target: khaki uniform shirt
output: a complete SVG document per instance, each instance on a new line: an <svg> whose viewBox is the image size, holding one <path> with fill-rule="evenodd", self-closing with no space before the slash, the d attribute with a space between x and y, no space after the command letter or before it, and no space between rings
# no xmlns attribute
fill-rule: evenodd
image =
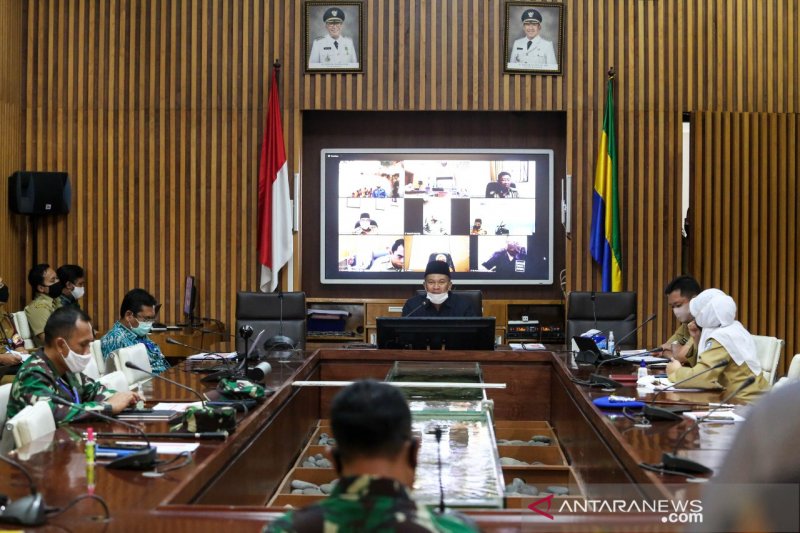
<svg viewBox="0 0 800 533"><path fill-rule="evenodd" d="M676 342L682 346L688 346L689 350L687 354L687 362L688 366L693 367L696 365L697 359L697 349L694 345L694 341L690 334L686 324L681 324L679 328L675 332L667 341L667 345Z"/></svg>
<svg viewBox="0 0 800 533"><path fill-rule="evenodd" d="M48 295L39 292L34 299L24 308L34 342L38 346L42 346L43 342L39 340L38 336L44 332L45 325L50 316L57 308L56 301Z"/></svg>
<svg viewBox="0 0 800 533"><path fill-rule="evenodd" d="M668 375L669 379L674 383L688 378L705 370L726 359L731 360L727 366L707 372L686 382L682 387L711 389L720 387L731 393L746 380L754 374L746 364L738 365L734 362L726 349L714 339L710 339L706 350L698 354L696 364L693 368L683 367ZM741 391L736 398L746 402L751 402L764 392L771 389L762 372L756 378L755 383Z"/></svg>

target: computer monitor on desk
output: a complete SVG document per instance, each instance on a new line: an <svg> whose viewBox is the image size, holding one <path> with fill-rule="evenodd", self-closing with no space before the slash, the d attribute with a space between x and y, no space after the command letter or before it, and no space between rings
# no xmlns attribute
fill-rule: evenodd
<svg viewBox="0 0 800 533"><path fill-rule="evenodd" d="M396 318L380 317L376 319L378 349L399 349L494 350L495 317L422 317Z"/></svg>

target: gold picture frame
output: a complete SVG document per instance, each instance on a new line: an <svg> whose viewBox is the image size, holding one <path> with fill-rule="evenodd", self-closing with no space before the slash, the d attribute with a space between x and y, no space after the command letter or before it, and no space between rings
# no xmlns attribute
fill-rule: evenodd
<svg viewBox="0 0 800 533"><path fill-rule="evenodd" d="M363 72L363 1L348 1L336 3L316 1L308 1L303 4L304 18L304 45L305 69L307 73L342 73Z"/></svg>
<svg viewBox="0 0 800 533"><path fill-rule="evenodd" d="M561 3L528 2L508 1L505 5L505 73L561 75L563 71L563 43L565 6Z"/></svg>

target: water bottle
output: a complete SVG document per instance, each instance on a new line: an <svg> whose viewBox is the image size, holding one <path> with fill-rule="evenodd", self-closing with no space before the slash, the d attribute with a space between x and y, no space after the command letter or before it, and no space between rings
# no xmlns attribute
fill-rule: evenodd
<svg viewBox="0 0 800 533"><path fill-rule="evenodd" d="M644 360L642 360L640 364L640 366L637 372L637 380L639 380L649 375L648 368Z"/></svg>
<svg viewBox="0 0 800 533"><path fill-rule="evenodd" d="M610 331L608 336L607 347L608 352L613 355L615 351L615 339L613 331Z"/></svg>

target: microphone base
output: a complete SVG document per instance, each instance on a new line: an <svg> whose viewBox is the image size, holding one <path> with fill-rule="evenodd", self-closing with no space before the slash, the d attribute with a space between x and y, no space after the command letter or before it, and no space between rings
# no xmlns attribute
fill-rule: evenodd
<svg viewBox="0 0 800 533"><path fill-rule="evenodd" d="M230 369L225 369L210 373L200 378L200 381L205 383L210 382L217 382L222 379L229 378L244 378L246 377L245 373L241 371L237 368L232 368Z"/></svg>
<svg viewBox="0 0 800 533"><path fill-rule="evenodd" d="M285 348L294 349L295 344L294 340L287 336L281 335L277 335L268 339L264 344L264 349L268 350L281 348Z"/></svg>
<svg viewBox="0 0 800 533"><path fill-rule="evenodd" d="M603 386L605 388L620 388L624 386L623 384L607 377L596 374L591 374L589 380L591 385Z"/></svg>
<svg viewBox="0 0 800 533"><path fill-rule="evenodd" d="M152 468L156 465L157 448L150 446L139 451L113 460L106 464L106 468L132 470L148 470Z"/></svg>
<svg viewBox="0 0 800 533"><path fill-rule="evenodd" d="M664 470L670 470L688 474L713 474L713 470L695 461L677 456L677 455L669 453L662 453L662 462Z"/></svg>
<svg viewBox="0 0 800 533"><path fill-rule="evenodd" d="M643 409L643 414L648 420L669 421L682 421L683 417L681 414L665 408L650 406L652 405L645 405Z"/></svg>
<svg viewBox="0 0 800 533"><path fill-rule="evenodd" d="M44 511L45 507L42 495L38 493L20 498L19 498L6 505L5 508L0 508L0 523L4 523L17 524L27 526L36 526L44 524L46 520Z"/></svg>

